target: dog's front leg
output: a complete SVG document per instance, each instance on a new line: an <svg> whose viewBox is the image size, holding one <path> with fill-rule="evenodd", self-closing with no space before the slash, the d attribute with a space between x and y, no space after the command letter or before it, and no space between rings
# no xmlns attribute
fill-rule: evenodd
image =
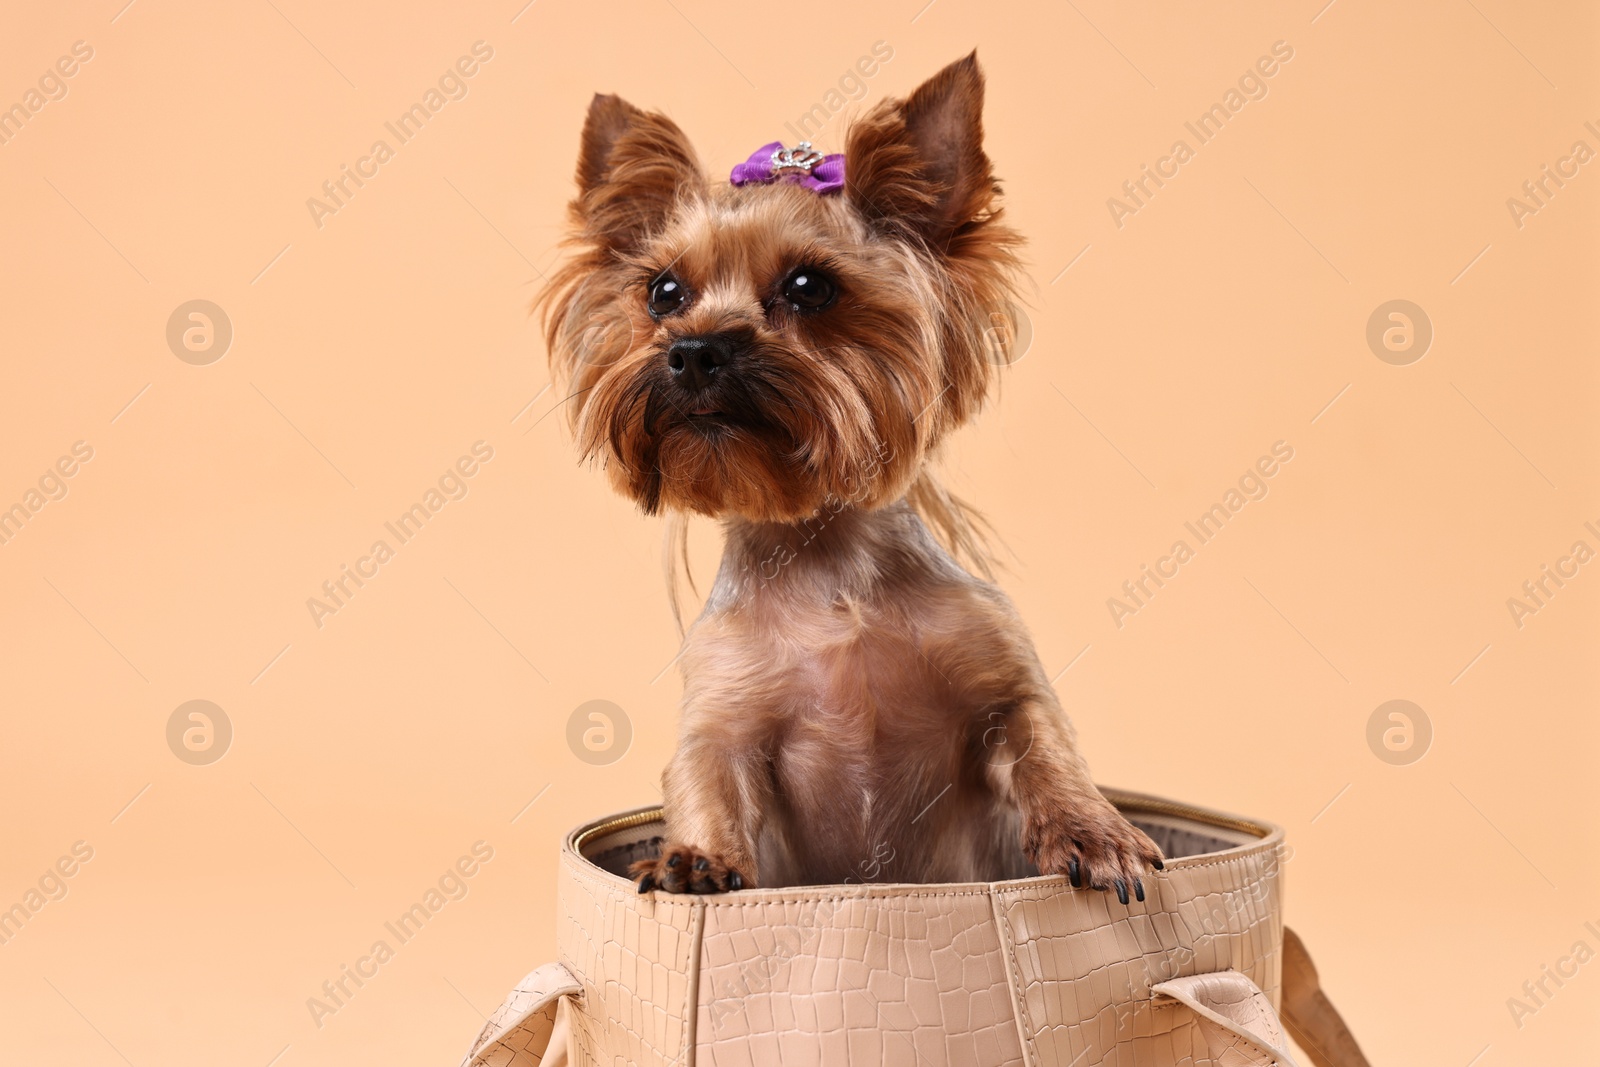
<svg viewBox="0 0 1600 1067"><path fill-rule="evenodd" d="M663 776L663 793L668 835L657 858L635 861L629 868L642 893L657 887L677 893L715 893L757 885L756 842L770 794L770 764L764 755L746 745L693 736L688 730Z"/></svg>
<svg viewBox="0 0 1600 1067"><path fill-rule="evenodd" d="M991 781L1000 793L1017 806L1022 820L1022 849L1044 875L1066 874L1074 886L1114 890L1125 905L1131 892L1141 901L1145 898L1142 877L1150 868L1161 869L1161 852L1145 833L1130 824L1097 789L1078 751L1071 724L1052 691L1044 690L1029 694L997 715L998 719L986 729L983 748Z"/></svg>

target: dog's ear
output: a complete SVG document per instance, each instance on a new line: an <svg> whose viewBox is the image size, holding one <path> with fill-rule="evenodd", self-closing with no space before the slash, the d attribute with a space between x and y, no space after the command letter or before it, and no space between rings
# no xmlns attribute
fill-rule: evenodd
<svg viewBox="0 0 1600 1067"><path fill-rule="evenodd" d="M846 147L846 195L872 226L884 230L914 232L936 250L950 250L951 241L987 218L999 190L983 147L982 114L984 80L974 52L942 69L904 100L884 100L851 128Z"/></svg>
<svg viewBox="0 0 1600 1067"><path fill-rule="evenodd" d="M673 121L658 113L642 111L615 95L596 94L590 105L582 136L576 176L580 195L573 205L574 218L593 242L612 251L628 251L662 226L676 201L687 190L704 188L703 173L685 134Z"/></svg>

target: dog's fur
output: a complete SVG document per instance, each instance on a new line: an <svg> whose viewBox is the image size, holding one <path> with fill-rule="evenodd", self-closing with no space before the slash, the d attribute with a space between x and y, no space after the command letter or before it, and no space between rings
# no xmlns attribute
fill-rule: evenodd
<svg viewBox="0 0 1600 1067"><path fill-rule="evenodd" d="M571 386L575 431L584 456L601 460L614 486L649 512L691 512L723 519L728 540L721 570L680 657L685 680L680 745L663 778L668 838L659 857L634 865L641 891L715 892L732 888L870 880L913 882L987 880L1037 871L1143 898L1141 877L1161 853L1096 790L1024 626L1003 592L963 570L923 523L928 516L950 541L971 545L967 514L930 479L926 468L941 439L980 410L996 366L985 345L996 325L1013 323L1017 235L1000 223L999 189L982 146L982 76L974 54L946 68L904 100L884 100L848 130L844 191L821 196L789 181L737 187L708 179L678 126L610 95L594 97L583 134L572 217L575 253L543 296L552 366ZM837 289L831 306L808 311L784 297L786 280L800 266L831 276ZM713 338L729 358L694 381L668 347ZM648 308L655 281L668 272L688 295L682 306L656 317Z"/></svg>

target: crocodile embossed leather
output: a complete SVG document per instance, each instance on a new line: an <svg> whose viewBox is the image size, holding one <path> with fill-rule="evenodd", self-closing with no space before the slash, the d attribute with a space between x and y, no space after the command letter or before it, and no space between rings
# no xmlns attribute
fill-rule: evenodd
<svg viewBox="0 0 1600 1067"><path fill-rule="evenodd" d="M659 808L642 809L583 826L566 837L560 863L560 960L529 973L483 1029L462 1067L528 1067L572 1063L724 1067L813 1064L1110 1067L1114 1065L1293 1065L1278 1012L1317 1067L1366 1067L1353 1038L1317 986L1315 972L1292 932L1287 971L1281 909L1284 836L1274 825L1151 797L1105 790L1106 797L1162 847L1167 867L1147 880L1147 900L1123 908L1103 893L1073 889L1063 876L968 884L866 884L749 890L718 895L640 894L625 875L628 863L654 852L662 829ZM556 1028L558 1003L564 1001L566 1026Z"/></svg>

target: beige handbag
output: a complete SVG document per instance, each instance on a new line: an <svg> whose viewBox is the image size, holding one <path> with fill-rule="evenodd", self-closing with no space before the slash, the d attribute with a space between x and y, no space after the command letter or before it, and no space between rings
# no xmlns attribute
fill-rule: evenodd
<svg viewBox="0 0 1600 1067"><path fill-rule="evenodd" d="M712 1067L818 1064L1096 1067L1100 1065L1293 1065L1279 1016L1317 1067L1365 1067L1366 1061L1318 983L1302 945L1281 922L1283 831L1275 826L1151 797L1106 790L1106 796L1154 839L1168 858L1164 871L1146 879L1147 901L1123 906L1110 893L1072 889L1063 876L968 884L871 884L747 890L719 895L640 894L624 874L629 862L655 852L663 829L658 806L604 819L569 833L561 855L559 962L540 967L522 981L481 1032L462 1067L526 1067L574 1064L693 1065Z"/></svg>

